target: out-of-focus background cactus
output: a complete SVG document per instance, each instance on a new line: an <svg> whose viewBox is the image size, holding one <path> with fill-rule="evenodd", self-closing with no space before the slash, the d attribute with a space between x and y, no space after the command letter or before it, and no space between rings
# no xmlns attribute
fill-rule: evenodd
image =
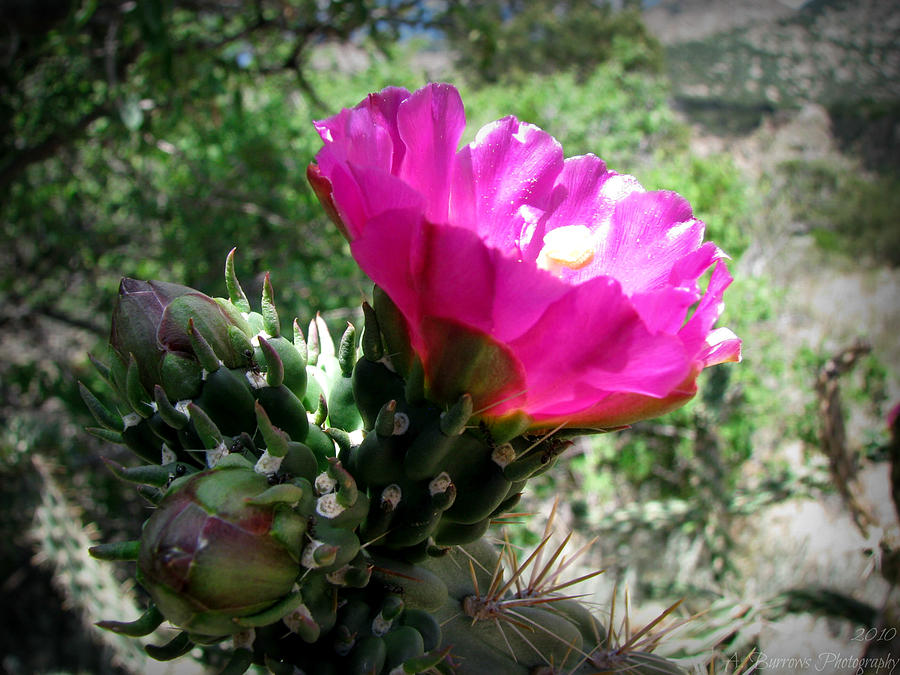
<svg viewBox="0 0 900 675"><path fill-rule="evenodd" d="M659 653L726 667L755 649L768 658L897 653L888 637L899 616L886 591L897 578L900 538L892 496L887 412L900 398L900 252L897 160L900 137L900 19L889 2L663 0L659 3L412 1L204 3L156 0L79 2L6 2L0 10L0 319L0 600L7 629L0 632L0 670L7 672L149 672L141 651L93 628L95 620L136 616L139 592L85 553L90 541L134 538L147 506L103 466L102 455L127 464L130 455L81 431L91 420L78 395L77 380L103 390L85 355L104 344L119 277L166 279L221 295L221 259L232 246L239 246L238 271L249 294L258 297L266 269L274 273L283 314L308 320L319 310L338 335L369 287L305 182L305 168L319 145L310 122L391 83L415 88L430 80L450 80L462 88L471 128L508 113L540 125L562 141L568 155L593 151L617 171L633 173L648 187L667 187L683 193L736 264L725 322L745 340L745 362L705 374L700 396L686 408L623 432L582 442L532 488L524 510L542 511L558 492L567 495L558 519L582 541L601 536L590 564L609 569L586 587L602 616L616 587L629 587L635 627L684 596L683 613L708 612L667 637ZM529 531L517 544L537 543L543 523L536 517Z"/></svg>

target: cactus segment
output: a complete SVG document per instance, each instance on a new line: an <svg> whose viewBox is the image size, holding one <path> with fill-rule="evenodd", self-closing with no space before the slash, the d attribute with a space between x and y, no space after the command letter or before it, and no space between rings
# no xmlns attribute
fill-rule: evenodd
<svg viewBox="0 0 900 675"><path fill-rule="evenodd" d="M323 398L327 401L328 396L330 392L330 386L326 379L324 372L317 367L307 365L306 370L307 381L306 384L306 392L302 398L303 402L307 409L312 410L317 410L319 400Z"/></svg>
<svg viewBox="0 0 900 675"><path fill-rule="evenodd" d="M373 578L388 587L399 591L407 607L420 609L432 612L443 606L447 602L448 594L448 588L442 578L429 569L379 554L373 554Z"/></svg>
<svg viewBox="0 0 900 675"><path fill-rule="evenodd" d="M236 435L251 428L255 419L254 398L247 379L238 371L227 368L221 368L208 374L205 380L202 393L194 400L220 428L225 434Z"/></svg>
<svg viewBox="0 0 900 675"><path fill-rule="evenodd" d="M441 627L434 615L426 611L419 609L406 608L400 619L401 625L412 627L422 636L424 649L427 653L438 648L442 642L441 637Z"/></svg>
<svg viewBox="0 0 900 675"><path fill-rule="evenodd" d="M328 458L336 457L336 447L331 432L336 430L330 430L327 433L319 426L313 424L308 426L308 432L305 442L312 452L316 459L319 470L326 470Z"/></svg>
<svg viewBox="0 0 900 675"><path fill-rule="evenodd" d="M362 420L364 429L371 430L374 426L376 417L384 402L390 400L405 401L405 388L403 379L381 362L374 362L363 356L355 365L352 377L352 388L354 400Z"/></svg>
<svg viewBox="0 0 900 675"><path fill-rule="evenodd" d="M424 655L424 645L422 637L414 628L407 626L401 626L383 636L387 655L385 665L390 669L396 668L405 662Z"/></svg>

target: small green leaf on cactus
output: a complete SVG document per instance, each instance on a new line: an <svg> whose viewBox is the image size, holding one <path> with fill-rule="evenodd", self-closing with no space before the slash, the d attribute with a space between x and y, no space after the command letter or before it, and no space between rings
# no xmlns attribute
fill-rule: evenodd
<svg viewBox="0 0 900 675"><path fill-rule="evenodd" d="M283 457L287 454L289 440L285 432L273 425L268 415L258 400L255 404L255 411L257 423L259 429L270 455L277 457Z"/></svg>
<svg viewBox="0 0 900 675"><path fill-rule="evenodd" d="M351 450L352 446L352 439L349 433L341 429L332 427L325 430L325 433L338 445L338 457L340 458Z"/></svg>
<svg viewBox="0 0 900 675"><path fill-rule="evenodd" d="M102 458L107 467L112 471L115 476L123 480L133 483L158 487L164 487L174 478L196 472L198 470L184 463L179 462L165 465L143 465L135 467L125 467L107 458Z"/></svg>
<svg viewBox="0 0 900 675"><path fill-rule="evenodd" d="M402 598L398 595L391 594L384 599L380 612L380 616L389 622L391 622L398 617L403 610L405 605Z"/></svg>
<svg viewBox="0 0 900 675"><path fill-rule="evenodd" d="M319 345L319 357L331 358L336 356L335 344L328 327L325 321L319 312L317 312L314 321L317 329Z"/></svg>
<svg viewBox="0 0 900 675"><path fill-rule="evenodd" d="M304 362L308 363L308 347L303 335L298 319L295 317L292 324L293 332L293 344Z"/></svg>
<svg viewBox="0 0 900 675"><path fill-rule="evenodd" d="M138 485L137 490L138 494L154 506L159 504L165 494L160 488L146 485Z"/></svg>
<svg viewBox="0 0 900 675"><path fill-rule="evenodd" d="M328 415L328 410L327 401L324 394L320 394L317 408L316 409L313 421L316 426L322 426L326 420Z"/></svg>
<svg viewBox="0 0 900 675"><path fill-rule="evenodd" d="M195 355L203 368L209 373L217 371L221 364L219 359L209 342L204 338L197 328L192 317L188 319L188 327L190 342Z"/></svg>
<svg viewBox="0 0 900 675"><path fill-rule="evenodd" d="M95 623L98 627L123 635L131 637L142 637L148 635L158 628L164 620L162 613L158 610L156 606L151 604L145 612L137 619L131 622L107 621L102 621Z"/></svg>
<svg viewBox="0 0 900 675"><path fill-rule="evenodd" d="M321 630L319 625L315 620L306 605L302 604L292 612L283 617L282 621L288 628L292 632L296 634L305 642L310 644L316 642L320 636ZM267 666L274 672L278 672L278 668L273 668L273 664L267 659ZM295 669L291 667L287 672L294 673Z"/></svg>
<svg viewBox="0 0 900 675"><path fill-rule="evenodd" d="M152 645L146 645L145 649L148 655L154 659L160 661L168 661L173 660L185 654L190 651L194 644L191 640L187 632L182 631L169 642L162 646Z"/></svg>
<svg viewBox="0 0 900 675"><path fill-rule="evenodd" d="M298 609L303 603L303 599L300 592L295 592L286 596L281 600L262 612L253 615L235 618L234 622L239 626L247 628L263 627L282 619Z"/></svg>
<svg viewBox="0 0 900 675"><path fill-rule="evenodd" d="M353 367L356 361L356 330L352 323L348 322L347 327L341 338L337 356L342 375L349 378L352 374Z"/></svg>
<svg viewBox="0 0 900 675"><path fill-rule="evenodd" d="M187 407L191 419L204 447L208 450L214 450L224 445L224 439L216 424L214 423L203 409L191 401Z"/></svg>
<svg viewBox="0 0 900 675"><path fill-rule="evenodd" d="M252 649L246 648L238 648L233 651L225 667L219 673L219 675L242 675L247 672L253 663L253 653Z"/></svg>
<svg viewBox="0 0 900 675"><path fill-rule="evenodd" d="M328 476L335 480L338 488L337 501L340 505L349 508L355 504L358 497L358 491L356 482L353 477L342 465L340 461L335 458L328 458L329 465L327 472Z"/></svg>
<svg viewBox="0 0 900 675"><path fill-rule="evenodd" d="M225 269L225 282L230 301L242 312L249 313L251 309L249 302L237 278L234 263L235 247L229 253L226 258Z"/></svg>
<svg viewBox="0 0 900 675"><path fill-rule="evenodd" d="M455 404L440 417L440 430L447 436L451 436L460 435L465 429L467 424L473 413L473 402L472 397L468 394L463 394Z"/></svg>
<svg viewBox="0 0 900 675"><path fill-rule="evenodd" d="M278 504L284 504L289 506L293 506L302 500L306 494L302 487L288 483L283 483L269 488L257 496L250 498L246 498L245 502L254 506L268 506Z"/></svg>
<svg viewBox="0 0 900 675"><path fill-rule="evenodd" d="M80 395L83 401L90 411L99 425L109 430L120 432L123 430L123 423L121 417L108 409L83 383L79 381L78 386Z"/></svg>
<svg viewBox="0 0 900 675"><path fill-rule="evenodd" d="M140 379L140 373L137 362L133 354L131 353L126 373L126 395L129 406L138 414L144 418L149 418L154 412L153 408L150 404L150 398Z"/></svg>
<svg viewBox="0 0 900 675"><path fill-rule="evenodd" d="M251 332L248 323L244 329L231 325L227 327L227 338L230 344L232 352L236 355L236 367L246 367L250 365L253 353L253 349L250 337Z"/></svg>
<svg viewBox="0 0 900 675"><path fill-rule="evenodd" d="M101 440L117 444L124 444L125 441L121 432L115 431L100 427L86 427L85 430L92 435Z"/></svg>
<svg viewBox="0 0 900 675"><path fill-rule="evenodd" d="M370 361L376 362L382 359L384 355L384 349L381 336L381 331L375 311L368 302L363 302L362 307L364 315L364 331L361 341L362 351L365 358Z"/></svg>
<svg viewBox="0 0 900 675"><path fill-rule="evenodd" d="M406 320L393 302L380 287L375 286L373 290L373 305L385 343L387 354L396 371L403 376L407 375L413 356L413 352L409 338L409 330Z"/></svg>
<svg viewBox="0 0 900 675"><path fill-rule="evenodd" d="M117 561L126 561L137 560L140 548L140 541L128 541L126 542L115 542L100 544L90 547L89 552L92 557L102 560Z"/></svg>
<svg viewBox="0 0 900 675"><path fill-rule="evenodd" d="M520 435L530 427L531 421L524 413L517 411L491 422L489 429L492 439L496 443L506 443Z"/></svg>
<svg viewBox="0 0 900 675"><path fill-rule="evenodd" d="M261 313L263 317L263 326L265 331L269 336L276 337L280 336L280 323L274 300L274 292L272 287L269 273L267 272L264 278L261 302Z"/></svg>
<svg viewBox="0 0 900 675"><path fill-rule="evenodd" d="M101 378L114 388L112 383L110 366L96 357L92 353L88 353L88 358Z"/></svg>
<svg viewBox="0 0 900 675"><path fill-rule="evenodd" d="M266 375L266 382L269 387L280 387L284 382L284 364L279 354L263 336L259 335L258 337L261 350L267 366Z"/></svg>
<svg viewBox="0 0 900 675"><path fill-rule="evenodd" d="M321 352L320 335L319 337L318 325L315 319L310 321L307 336L307 364L310 366L316 366Z"/></svg>
<svg viewBox="0 0 900 675"><path fill-rule="evenodd" d="M402 667L404 673L411 675L427 672L441 663L447 658L453 646L449 646L443 649L434 649L420 656L410 658L403 662Z"/></svg>
<svg viewBox="0 0 900 675"><path fill-rule="evenodd" d="M411 359L407 374L405 386L405 396L407 400L412 403L417 403L425 400L425 375L423 365L420 359L416 356Z"/></svg>
<svg viewBox="0 0 900 675"><path fill-rule="evenodd" d="M397 402L392 399L383 405L378 414L375 421L374 430L377 435L384 438L388 438L394 434L394 419L396 412Z"/></svg>
<svg viewBox="0 0 900 675"><path fill-rule="evenodd" d="M177 409L172 404L167 397L163 388L158 384L154 386L154 399L157 407L157 411L165 423L174 429L179 430L184 428L190 421L187 415Z"/></svg>

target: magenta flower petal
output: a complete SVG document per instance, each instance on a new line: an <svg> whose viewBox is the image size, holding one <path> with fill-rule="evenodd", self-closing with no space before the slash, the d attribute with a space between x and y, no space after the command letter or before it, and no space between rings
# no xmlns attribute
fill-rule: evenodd
<svg viewBox="0 0 900 675"><path fill-rule="evenodd" d="M617 174L592 154L566 159L558 142L540 129L507 116L482 128L472 143L456 151L464 124L462 103L452 86L431 84L411 94L401 89L388 89L316 125L325 144L307 173L317 193L348 239L359 265L391 298L407 320L411 344L423 362L429 394L440 403L450 404L462 393L471 393L484 419L526 414L535 429L560 425L610 428L666 412L687 402L696 392L696 378L706 366L740 359L741 341L728 329L714 327L723 309L723 294L731 281L721 249L703 240L705 225L694 217L689 203L674 192L646 192L634 177ZM713 271L704 292L699 281L711 267Z"/></svg>
<svg viewBox="0 0 900 675"><path fill-rule="evenodd" d="M488 246L512 253L521 251L536 215L549 206L554 180L563 166L563 154L561 146L552 136L532 125L521 123L513 117L506 117L482 128L472 143L462 149L457 156L451 185L450 222L476 231Z"/></svg>
<svg viewBox="0 0 900 675"><path fill-rule="evenodd" d="M421 210L408 209L385 212L371 219L360 236L350 242L351 252L362 269L366 271L370 278L386 292L397 306L401 308L410 324L416 325L421 321L420 300L418 293L419 281L416 275L421 267L421 253L416 245L425 223ZM382 264L387 258L395 262L390 265Z"/></svg>
<svg viewBox="0 0 900 675"><path fill-rule="evenodd" d="M724 303L722 297L726 288L730 285L733 280L724 262L717 262L710 279L706 294L700 301L692 317L677 333L689 350L699 353L705 348L706 340L714 325L724 309Z"/></svg>
<svg viewBox="0 0 900 675"><path fill-rule="evenodd" d="M577 411L596 402L598 392L613 391L631 392L662 398L690 372L692 363L681 341L674 335L650 332L616 281L607 277L598 277L570 290L566 295L552 304L527 334L509 344L523 363L528 391L526 398L529 407L554 409L564 402ZM553 362L554 368L545 367Z"/></svg>
<svg viewBox="0 0 900 675"><path fill-rule="evenodd" d="M444 222L447 218L450 185L447 178L451 173L459 141L465 126L465 118L462 101L456 89L448 85L437 85L420 89L403 102L397 112L397 122L404 147L415 151L405 153L397 175L411 187L419 191L425 198L425 217L432 222Z"/></svg>

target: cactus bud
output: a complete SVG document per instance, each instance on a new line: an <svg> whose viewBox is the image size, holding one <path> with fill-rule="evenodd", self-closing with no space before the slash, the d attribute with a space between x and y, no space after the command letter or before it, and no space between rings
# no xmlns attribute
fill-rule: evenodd
<svg viewBox="0 0 900 675"><path fill-rule="evenodd" d="M289 595L300 570L298 557L305 530L305 518L283 501L257 498L271 488L268 481L240 458L230 458L216 469L190 475L176 481L144 527L138 559L138 578L164 616L173 624L196 634L216 636L236 633L241 629L235 620L259 614L275 605Z"/></svg>
<svg viewBox="0 0 900 675"><path fill-rule="evenodd" d="M191 333L191 321L218 357L232 368L242 363L243 356L234 349L228 328L235 323L213 299L189 287L157 281L148 282L125 278L120 283L119 294L113 314L110 338L110 345L121 362L127 366L132 354L136 362L140 382L146 390L152 391L155 384L171 385L173 369L168 367L169 377L164 379L163 367L168 355L195 361ZM172 398L181 398L183 393L166 391Z"/></svg>

